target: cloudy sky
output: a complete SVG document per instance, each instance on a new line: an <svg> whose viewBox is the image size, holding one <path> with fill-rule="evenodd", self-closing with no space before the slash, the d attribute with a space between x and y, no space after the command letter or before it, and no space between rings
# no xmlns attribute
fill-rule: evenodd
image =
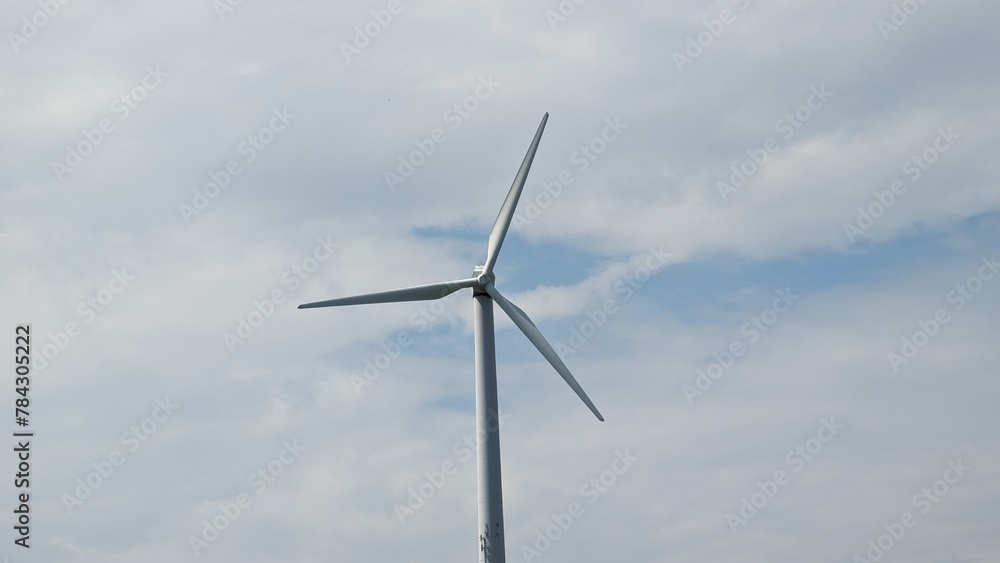
<svg viewBox="0 0 1000 563"><path fill-rule="evenodd" d="M4 3L0 93L0 284L8 432L31 431L28 486L16 488L18 440L8 434L3 461L4 549L9 562L168 562L470 561L477 549L472 307L466 290L440 302L299 311L302 302L465 277L485 258L486 236L541 117L551 116L497 268L497 287L532 316L608 420L600 424L498 309L497 341L508 561L741 562L1000 562L1000 476L997 317L1000 310L1000 83L996 2L723 0L688 2L354 2L192 0L152 3L19 0ZM30 324L32 365L26 428L15 425L15 330ZM16 544L16 494L28 493L28 550Z"/></svg>

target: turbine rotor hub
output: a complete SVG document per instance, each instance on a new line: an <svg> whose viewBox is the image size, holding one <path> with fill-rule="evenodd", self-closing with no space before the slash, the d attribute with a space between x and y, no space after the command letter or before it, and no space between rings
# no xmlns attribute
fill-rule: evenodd
<svg viewBox="0 0 1000 563"><path fill-rule="evenodd" d="M474 270L474 275L476 278L478 285L483 288L493 283L495 280L494 276L485 272L485 265L477 265Z"/></svg>

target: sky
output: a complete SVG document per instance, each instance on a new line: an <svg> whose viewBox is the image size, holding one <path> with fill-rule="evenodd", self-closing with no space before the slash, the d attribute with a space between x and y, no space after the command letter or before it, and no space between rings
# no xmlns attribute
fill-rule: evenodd
<svg viewBox="0 0 1000 563"><path fill-rule="evenodd" d="M760 562L1000 562L1000 389L997 315L1000 311L1000 68L996 2L723 0L680 3L565 0L486 2L184 0L148 3L16 0L0 7L6 46L0 48L0 283L7 418L0 492L5 561L92 562L469 561L477 550L472 308L468 290L437 301L297 311L299 303L467 277L485 258L487 236L539 121L551 115L496 268L497 288L530 315L607 419L599 423L499 309L495 310L507 561ZM18 330L30 334L28 381L18 378Z"/></svg>

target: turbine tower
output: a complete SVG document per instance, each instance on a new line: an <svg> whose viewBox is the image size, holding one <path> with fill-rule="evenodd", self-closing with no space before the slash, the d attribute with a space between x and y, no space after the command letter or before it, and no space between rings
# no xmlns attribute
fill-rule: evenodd
<svg viewBox="0 0 1000 563"><path fill-rule="evenodd" d="M548 118L545 113L489 235L486 263L476 267L470 278L299 305L299 309L378 303L417 301L439 299L460 289L472 288L474 312L477 436L481 438L477 446L478 485L479 559L480 563L505 563L499 428L497 393L493 305L494 300L595 415L600 421L605 420L568 369L528 316L519 308L500 294L495 287L493 269L512 218Z"/></svg>

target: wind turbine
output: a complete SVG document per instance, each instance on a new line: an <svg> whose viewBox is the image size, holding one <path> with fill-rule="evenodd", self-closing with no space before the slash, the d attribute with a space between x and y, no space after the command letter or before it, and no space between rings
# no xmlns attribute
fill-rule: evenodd
<svg viewBox="0 0 1000 563"><path fill-rule="evenodd" d="M481 438L477 448L480 563L505 563L499 429L497 394L493 304L494 300L590 409L600 421L605 420L568 369L528 316L519 308L500 294L495 287L493 269L512 218L548 118L545 113L489 235L486 263L475 268L470 278L310 303L299 305L300 309L378 303L435 300L461 289L472 288L474 309L477 436Z"/></svg>

